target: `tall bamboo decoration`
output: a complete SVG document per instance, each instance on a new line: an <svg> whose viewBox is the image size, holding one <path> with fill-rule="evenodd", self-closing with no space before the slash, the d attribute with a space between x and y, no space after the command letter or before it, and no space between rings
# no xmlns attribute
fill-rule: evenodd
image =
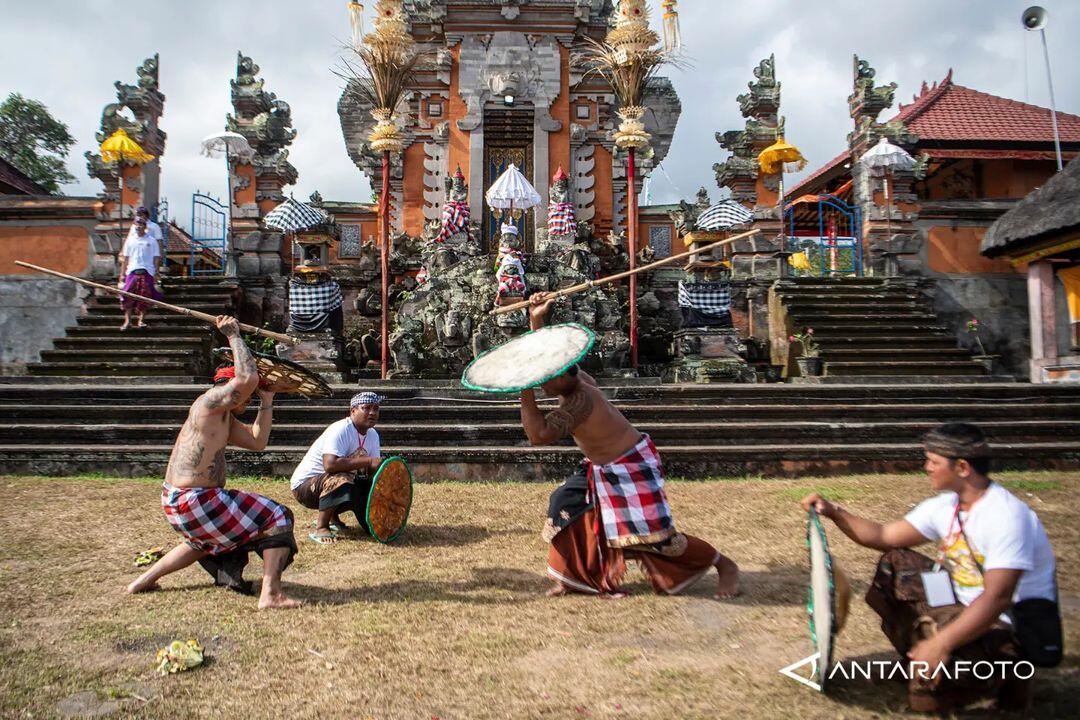
<svg viewBox="0 0 1080 720"><path fill-rule="evenodd" d="M651 135L645 130L643 96L648 82L662 66L672 61L672 55L657 46L661 37L649 27L649 8L644 0L620 0L614 26L602 42L586 37L586 65L609 82L621 105L617 113L622 122L614 135L616 147L627 151L628 202L627 236L630 270L636 269L638 248L636 173L636 151L648 147ZM629 280L630 350L632 368L638 368L637 275L631 275ZM669 37L671 50L677 49L679 43ZM674 3L666 3L664 8L672 13Z"/></svg>
<svg viewBox="0 0 1080 720"><path fill-rule="evenodd" d="M358 62L343 59L343 70L336 74L347 81L346 91L352 93L361 103L371 106L370 114L377 123L367 137L371 150L382 154L382 180L379 205L380 224L381 306L381 378L386 380L389 368L389 249L390 197L389 178L392 153L400 153L404 148L397 122L397 109L412 79L414 69L419 59L413 38L408 34L402 0L377 0L375 7L374 30L356 41L360 37L362 5L353 1L347 4L354 41L350 50Z"/></svg>

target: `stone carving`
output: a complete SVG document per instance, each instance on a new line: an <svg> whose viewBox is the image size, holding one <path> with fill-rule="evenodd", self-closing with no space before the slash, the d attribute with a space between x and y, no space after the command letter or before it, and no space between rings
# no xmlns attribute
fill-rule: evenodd
<svg viewBox="0 0 1080 720"><path fill-rule="evenodd" d="M440 229L434 241L438 243L445 243L452 240L457 246L472 239L470 224L471 211L468 202L469 186L466 182L460 167L458 167L453 177L445 180L445 203L442 208Z"/></svg>
<svg viewBox="0 0 1080 720"><path fill-rule="evenodd" d="M771 55L761 61L753 72L756 79L748 83L748 92L737 97L741 113L746 119L743 129L717 133L716 140L725 149L732 153L728 159L713 166L718 186L729 188L732 198L749 206L758 205L758 179L769 189L778 182L772 177L761 178L757 157L761 150L773 143L784 130L784 120L778 116L781 98L781 83L776 80L775 56Z"/></svg>
<svg viewBox="0 0 1080 720"><path fill-rule="evenodd" d="M857 55L853 55L853 62L854 90L848 99L850 113L853 119L868 118L871 122L875 121L882 110L892 106L895 93L898 86L895 82L886 85L874 87L874 79L876 72L866 60L860 59Z"/></svg>
<svg viewBox="0 0 1080 720"><path fill-rule="evenodd" d="M447 176L447 148L443 143L424 143L424 199L425 203L423 210L425 221L438 221L440 217L440 207L443 200L444 180Z"/></svg>
<svg viewBox="0 0 1080 720"><path fill-rule="evenodd" d="M474 35L467 36L463 41L459 59L459 92L467 107L467 115L456 122L460 130L471 131L479 127L482 121L483 107L489 98L511 95L522 101L531 101L537 114L536 120L539 127L548 132L558 131L562 124L550 116L550 107L559 93L561 80L561 57L557 41L550 36L530 37L518 32L497 32L488 39Z"/></svg>
<svg viewBox="0 0 1080 720"><path fill-rule="evenodd" d="M574 153L574 171L575 179L574 188L576 212L576 216L579 222L591 222L595 215L595 194L594 189L596 180L593 173L595 168L595 146L590 144L579 147Z"/></svg>

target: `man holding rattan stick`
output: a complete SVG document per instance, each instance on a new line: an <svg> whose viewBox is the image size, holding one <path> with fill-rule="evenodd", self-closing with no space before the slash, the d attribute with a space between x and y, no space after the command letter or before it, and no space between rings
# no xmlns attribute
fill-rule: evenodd
<svg viewBox="0 0 1080 720"><path fill-rule="evenodd" d="M548 573L557 583L548 595L560 595L568 591L618 597L626 559L637 560L657 593L678 594L715 566L718 573L717 598L731 598L738 593L738 566L703 540L676 530L665 494L662 462L650 437L637 431L603 394L588 374L575 367L540 386L548 394L559 398L558 408L545 415L539 410L533 389L521 391L521 419L532 445L548 445L570 435L586 457L576 473L552 493L543 537L550 542ZM541 291L530 298L530 329L541 329L554 299Z"/></svg>
<svg viewBox="0 0 1080 720"><path fill-rule="evenodd" d="M294 390L294 381L283 380L272 386L261 387L256 363L242 338L237 319L220 315L215 322L219 331L229 339L235 366L219 368L215 378L215 386L196 399L173 447L160 500L168 521L185 539L127 588L131 594L156 589L158 579L199 561L219 582L235 589L246 590L239 577L251 549L263 556L264 573L258 609L299 607L299 602L286 596L281 587L281 575L297 550L293 532L293 514L287 507L254 493L225 489L225 449L228 444L252 450L265 450L271 429L274 392ZM234 417L244 411L253 392L258 389L261 404L255 422L249 426Z"/></svg>

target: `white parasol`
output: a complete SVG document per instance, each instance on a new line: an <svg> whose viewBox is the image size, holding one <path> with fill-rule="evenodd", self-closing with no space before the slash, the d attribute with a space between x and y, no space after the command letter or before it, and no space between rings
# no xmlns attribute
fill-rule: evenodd
<svg viewBox="0 0 1080 720"><path fill-rule="evenodd" d="M208 136L201 141L201 150L204 157L216 158L225 157L238 159L244 162L250 162L254 154L254 151L245 137L235 132L226 131Z"/></svg>
<svg viewBox="0 0 1080 720"><path fill-rule="evenodd" d="M883 136L877 144L870 149L860 158L859 162L877 176L883 175L887 172L898 170L904 171L913 169L916 159L902 148L890 142Z"/></svg>
<svg viewBox="0 0 1080 720"><path fill-rule="evenodd" d="M518 169L515 164L511 163L500 177L494 182L485 195L488 204L491 208L501 210L525 210L541 205L541 196Z"/></svg>

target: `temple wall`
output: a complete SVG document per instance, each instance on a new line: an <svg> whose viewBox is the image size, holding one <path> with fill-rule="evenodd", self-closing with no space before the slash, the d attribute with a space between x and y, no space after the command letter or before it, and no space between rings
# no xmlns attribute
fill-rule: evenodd
<svg viewBox="0 0 1080 720"><path fill-rule="evenodd" d="M612 152L597 143L595 151L595 166L593 171L595 199L594 203L595 213L593 224L597 234L601 235L612 229L613 220L614 202L612 189L613 175Z"/></svg>
<svg viewBox="0 0 1080 720"><path fill-rule="evenodd" d="M992 273L1011 274L1017 272L1008 261L987 258L980 254L979 249L981 241L986 231L984 227L958 227L937 225L927 229L927 266L934 273L951 273L974 274Z"/></svg>
<svg viewBox="0 0 1080 720"><path fill-rule="evenodd" d="M256 203L256 184L255 171L253 166L249 164L240 164L235 166L234 171L235 176L248 179L248 186L240 189L239 184L234 185L233 192L233 205L237 208ZM210 192L211 196L215 193Z"/></svg>
<svg viewBox="0 0 1080 720"><path fill-rule="evenodd" d="M550 115L562 124L561 130L549 134L548 158L549 178L561 165L567 172L571 172L570 147L570 130L572 121L569 94L569 71L570 55L568 49L560 46L560 69L561 75L560 92L550 108Z"/></svg>
<svg viewBox="0 0 1080 720"><path fill-rule="evenodd" d="M414 181L405 183L403 194L403 202L404 206L403 215L404 229L406 233L416 236L423 232L425 222L424 213L425 200L423 183ZM404 172L406 178L422 178L425 172L424 165L425 156L423 144L415 143L404 151Z"/></svg>
<svg viewBox="0 0 1080 720"><path fill-rule="evenodd" d="M0 375L24 374L26 363L39 361L41 351L50 347L53 339L64 336L65 327L75 324L89 290L71 281L48 277L12 264L17 259L75 275L87 275L91 265L90 231L94 220L64 224L41 223L9 224L0 221Z"/></svg>
<svg viewBox="0 0 1080 720"><path fill-rule="evenodd" d="M466 178L471 177L470 133L458 128L457 121L467 116L467 106L460 93L460 59L461 46L457 45L451 50L453 61L450 76L450 96L447 104L448 112L449 144L449 161L447 167L449 173L453 174L459 166Z"/></svg>

